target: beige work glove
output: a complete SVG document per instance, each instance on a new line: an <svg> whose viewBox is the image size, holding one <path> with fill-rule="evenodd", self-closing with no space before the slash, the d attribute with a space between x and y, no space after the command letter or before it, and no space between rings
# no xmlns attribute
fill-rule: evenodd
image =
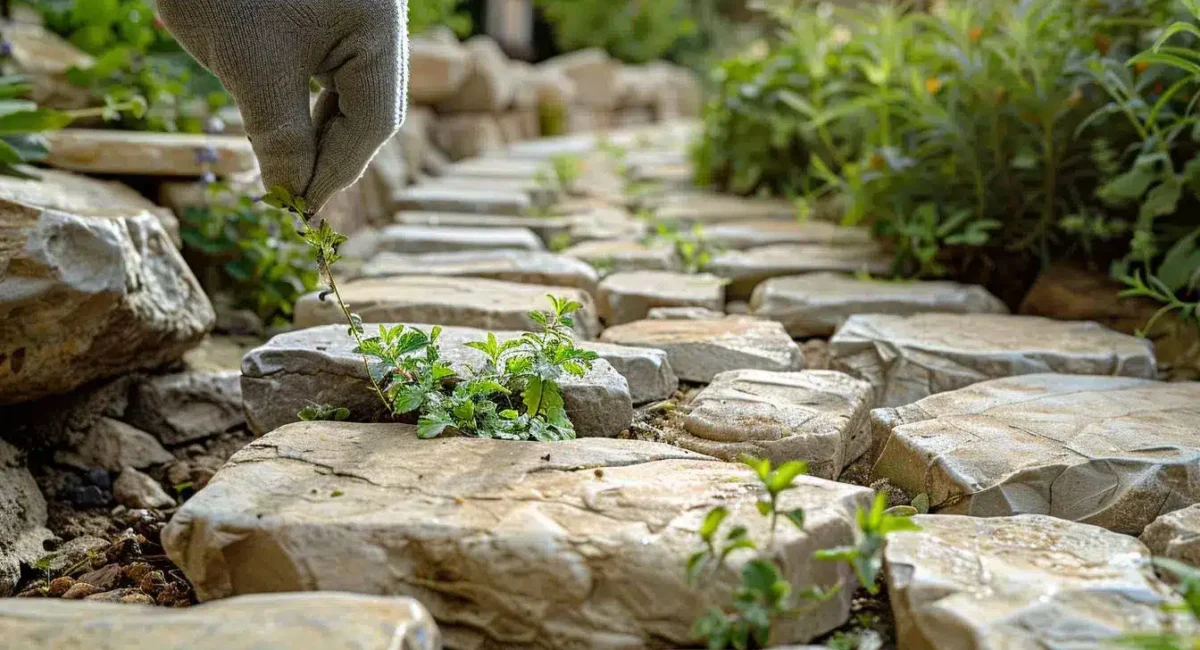
<svg viewBox="0 0 1200 650"><path fill-rule="evenodd" d="M333 195L357 181L379 148L392 137L403 122L406 102L408 67L407 22L409 0L156 0L160 17L189 53L221 80L237 103L261 167L265 187L282 186L305 199L310 209L317 212ZM310 109L310 80L316 78L324 87L314 108Z"/></svg>

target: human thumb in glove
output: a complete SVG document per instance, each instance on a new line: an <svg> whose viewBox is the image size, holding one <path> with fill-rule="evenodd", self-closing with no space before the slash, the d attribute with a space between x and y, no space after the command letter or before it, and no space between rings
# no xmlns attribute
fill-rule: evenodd
<svg viewBox="0 0 1200 650"><path fill-rule="evenodd" d="M157 0L161 20L192 55L222 81L238 105L268 188L279 185L304 198L311 210L318 211L333 195L357 181L379 148L392 137L403 122L406 100L408 63L407 30L408 0ZM310 109L310 80L315 78L324 86L315 107Z"/></svg>

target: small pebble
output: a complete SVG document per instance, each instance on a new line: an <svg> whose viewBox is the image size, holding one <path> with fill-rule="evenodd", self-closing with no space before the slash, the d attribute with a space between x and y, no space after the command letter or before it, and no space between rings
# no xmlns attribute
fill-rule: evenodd
<svg viewBox="0 0 1200 650"><path fill-rule="evenodd" d="M61 597L65 600L81 600L89 596L99 593L101 590L90 584L78 582L66 591Z"/></svg>
<svg viewBox="0 0 1200 650"><path fill-rule="evenodd" d="M88 469L85 475L87 482L105 491L111 491L112 485L111 477L107 470L100 468Z"/></svg>
<svg viewBox="0 0 1200 650"><path fill-rule="evenodd" d="M153 571L152 567L148 564L143 562L138 562L124 568L124 573L125 577L132 581L138 582Z"/></svg>
<svg viewBox="0 0 1200 650"><path fill-rule="evenodd" d="M53 597L61 597L65 594L76 584L75 580L66 576L62 576L51 581L47 589L47 595Z"/></svg>
<svg viewBox="0 0 1200 650"><path fill-rule="evenodd" d="M79 577L77 582L89 584L94 586L101 590L108 590L116 587L120 581L122 576L122 570L119 564L109 564L100 569L85 574Z"/></svg>

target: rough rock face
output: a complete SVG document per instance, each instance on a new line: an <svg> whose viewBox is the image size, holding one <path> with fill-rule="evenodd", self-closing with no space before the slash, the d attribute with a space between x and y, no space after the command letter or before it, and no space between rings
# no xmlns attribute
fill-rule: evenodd
<svg viewBox="0 0 1200 650"><path fill-rule="evenodd" d="M885 569L900 648L954 650L1069 648L1102 648L1126 634L1161 632L1164 625L1183 633L1200 631L1180 613L1164 612L1163 605L1179 603L1179 598L1153 575L1148 552L1137 540L1090 526L1044 516L985 518L937 515L913 518L924 530L893 534L885 547Z"/></svg>
<svg viewBox="0 0 1200 650"><path fill-rule="evenodd" d="M667 271L680 269L681 265L674 249L669 246L648 246L635 242L598 240L577 244L563 251L564 255L580 259L598 268L613 272L633 272L645 270L656 270Z"/></svg>
<svg viewBox="0 0 1200 650"><path fill-rule="evenodd" d="M126 418L129 422L154 435L166 445L178 445L220 434L245 423L240 386L240 373L236 371L188 372L152 377L140 382L134 391Z"/></svg>
<svg viewBox="0 0 1200 650"><path fill-rule="evenodd" d="M457 42L449 43L421 37L415 37L410 40L409 53L410 57L409 72L409 98L412 103L423 105L433 105L450 98L462 85L470 71L470 57L466 50Z"/></svg>
<svg viewBox="0 0 1200 650"><path fill-rule="evenodd" d="M1153 379L1157 372L1150 343L1088 322L1061 322L1035 317L983 314L920 314L907 317L888 315L853 315L831 340L832 367L873 383L876 389L876 403L880 406L901 406L930 395L960 388L988 379L1049 372L1084 375L1112 375Z"/></svg>
<svg viewBox="0 0 1200 650"><path fill-rule="evenodd" d="M101 468L111 472L118 472L126 467L143 468L172 461L174 457L152 436L123 422L107 417L101 417L89 430L86 438L76 448L59 450L54 456L55 462L82 470Z"/></svg>
<svg viewBox="0 0 1200 650"><path fill-rule="evenodd" d="M510 68L508 59L497 43L490 36L480 35L467 40L463 46L469 57L468 73L462 84L438 106L439 111L448 113L463 112L476 112L495 113L505 110L511 103L516 91L515 76Z"/></svg>
<svg viewBox="0 0 1200 650"><path fill-rule="evenodd" d="M338 593L313 594L275 594L242 597L191 608L168 610L93 602L66 602L50 599L17 599L0 601L0 625L6 632L0 643L4 648L37 648L41 650L76 650L84 646L92 650L281 650L287 648L351 648L367 650L441 650L440 633L425 607L410 599L355 595Z"/></svg>
<svg viewBox="0 0 1200 650"><path fill-rule="evenodd" d="M610 109L615 107L618 97L613 91L617 84L617 79L620 63L612 59L604 50L597 48L588 48L555 57L544 62L539 67L544 70L561 71L573 84L573 99L577 104L595 108Z"/></svg>
<svg viewBox="0 0 1200 650"><path fill-rule="evenodd" d="M771 219L767 218L717 223L703 228L705 240L719 247L737 250L777 244L817 244L835 246L847 246L868 245L873 241L869 229L844 227L829 222L813 220L805 221Z"/></svg>
<svg viewBox="0 0 1200 650"><path fill-rule="evenodd" d="M882 314L905 315L924 313L1008 313L1007 306L982 287L948 282L897 282L862 280L836 273L817 273L769 279L757 286L749 305L756 316L781 322L792 337L830 336L854 314Z"/></svg>
<svg viewBox="0 0 1200 650"><path fill-rule="evenodd" d="M22 564L30 564L45 554L43 543L53 535L45 527L47 519L46 503L36 483L25 466L24 459L17 449L0 440L0 599L10 596L20 578Z"/></svg>
<svg viewBox="0 0 1200 650"><path fill-rule="evenodd" d="M205 489L183 506L163 534L165 548L206 600L244 593L299 590L335 590L412 596L426 605L443 627L451 647L533 649L584 647L607 650L688 644L693 619L731 592L741 558L708 589L691 588L681 570L697 545L696 532L707 510L720 503L756 537L765 537L765 522L755 511L756 492L746 469L652 442L589 439L565 443L515 443L465 438L418 440L410 426L304 423L281 428L237 453ZM806 508L805 534L780 526L780 552L793 585L828 585L849 577L839 564L810 561L813 550L852 541L854 511L871 497L865 489L804 476L783 497L783 508ZM777 630L780 643L803 641L839 625L848 615L849 589L811 614L794 619Z"/></svg>
<svg viewBox="0 0 1200 650"><path fill-rule="evenodd" d="M222 177L256 169L257 163L251 144L244 136L206 135L82 129L65 129L45 134L50 144L50 153L45 162L52 167L91 174L109 174L200 177L208 170ZM206 165L197 152L208 150L215 154L216 162Z"/></svg>
<svg viewBox="0 0 1200 650"><path fill-rule="evenodd" d="M623 345L660 349L666 351L672 368L681 380L703 383L710 382L716 375L730 370L753 369L784 372L803 369L803 361L799 348L778 323L740 317L728 317L714 320L645 320L609 328L602 334L601 341Z"/></svg>
<svg viewBox="0 0 1200 650"><path fill-rule="evenodd" d="M595 352L612 366L628 383L630 395L633 403L638 404L667 399L677 390L679 382L669 363L665 352L657 349L632 347L596 342L580 342L579 347Z"/></svg>
<svg viewBox="0 0 1200 650"><path fill-rule="evenodd" d="M1189 507L1174 511L1160 516L1145 529L1141 536L1141 540L1154 555L1175 559L1200 569L1200 503Z"/></svg>
<svg viewBox="0 0 1200 650"><path fill-rule="evenodd" d="M396 276L387 278L364 279L344 284L340 289L343 299L368 323L393 322L433 323L452 326L507 330L533 330L539 327L529 316L530 311L548 311L551 307L548 295L570 298L585 305L576 316L574 330L580 338L591 339L600 329L591 295L576 289L504 282L486 279L425 276ZM344 322L344 317L332 300L322 301L316 292L300 298L295 309L295 326L301 328Z"/></svg>
<svg viewBox="0 0 1200 650"><path fill-rule="evenodd" d="M156 217L147 213L120 217L80 216L14 201L0 200L0 404L16 403L68 391L87 382L143 368L152 368L176 359L200 341L216 319L212 306Z"/></svg>
<svg viewBox="0 0 1200 650"><path fill-rule="evenodd" d="M594 294L599 278L595 270L587 264L575 258L539 251L490 250L410 255L400 255L388 252L380 253L363 266L360 273L366 277L385 277L401 275L429 275L459 277L477 277L526 284L572 287Z"/></svg>
<svg viewBox="0 0 1200 650"><path fill-rule="evenodd" d="M1200 383L1167 383L1125 378L1047 374L1023 376L991 381L929 397L907 407L877 410L872 414L874 437L884 445L872 474L914 495L927 493L932 507L942 512L986 517L1016 514L1045 514L1135 535L1161 514L1200 502L1200 484L1188 478L1200 464Z"/></svg>
<svg viewBox="0 0 1200 650"><path fill-rule="evenodd" d="M492 113L465 113L439 116L434 134L438 147L454 161L482 155L502 149L505 143L504 130L500 120ZM512 210L512 193L490 191L486 196L470 190L470 200L477 204L497 206L493 209ZM459 192L450 189L429 187L434 191L423 190L419 194L425 196L423 204L434 210L438 206L461 206L443 195ZM413 195L402 198L401 207L409 208L413 206Z"/></svg>
<svg viewBox="0 0 1200 650"><path fill-rule="evenodd" d="M759 284L771 278L818 272L855 273L864 271L876 274L885 274L891 265L891 256L887 254L875 243L859 245L778 244L718 254L708 268L709 272L731 280L726 292L731 299L748 299Z"/></svg>
<svg viewBox="0 0 1200 650"><path fill-rule="evenodd" d="M380 247L383 251L398 254L425 254L470 251L492 251L499 249L534 251L544 250L542 240L528 228L470 228L410 226L396 225L384 229L380 235Z"/></svg>
<svg viewBox="0 0 1200 650"><path fill-rule="evenodd" d="M655 271L615 273L606 277L600 285L598 299L601 315L609 325L616 325L644 319L651 309L661 307L699 307L719 311L724 308L724 282L719 278L705 274L690 274Z"/></svg>
<svg viewBox="0 0 1200 650"><path fill-rule="evenodd" d="M342 324L284 333L245 355L242 366L242 390L248 422L252 430L261 434L298 420L297 413L310 402L350 408L353 421L379 421L385 414L369 383L362 357L353 353L355 345ZM628 427L633 417L628 382L606 362L600 360L586 377L563 380L565 407L581 437L612 437ZM464 346L465 342L486 340L487 332L471 328L445 327L440 340L441 359L459 372L482 365L484 358L481 352ZM521 332L494 332L501 341L519 337ZM415 325L427 332L431 326Z"/></svg>
<svg viewBox="0 0 1200 650"><path fill-rule="evenodd" d="M4 40L10 44L9 61L13 69L7 74L18 74L29 79L32 87L29 97L40 106L59 109L81 109L93 104L96 100L90 89L72 85L68 79L68 71L75 67L87 69L96 64L94 58L41 26L34 24L23 24L19 21L6 19L0 26Z"/></svg>
<svg viewBox="0 0 1200 650"><path fill-rule="evenodd" d="M870 445L869 413L872 396L871 385L835 371L771 372L756 370L738 370L720 374L691 401L689 412L681 418L681 427L673 433L673 442L685 448L733 462L743 455L770 459L775 464L795 460L807 461L810 475L836 480L845 466L863 454Z"/></svg>

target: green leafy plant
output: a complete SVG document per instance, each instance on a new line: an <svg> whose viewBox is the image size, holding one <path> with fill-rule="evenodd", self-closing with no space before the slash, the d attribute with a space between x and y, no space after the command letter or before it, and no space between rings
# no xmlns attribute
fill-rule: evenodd
<svg viewBox="0 0 1200 650"><path fill-rule="evenodd" d="M1183 602L1177 609L1185 613L1200 627L1200 570L1182 562L1167 558L1155 558L1154 563L1162 573L1171 575L1175 581L1175 588L1181 594ZM1119 645L1132 648L1139 648L1143 650L1200 650L1200 635L1184 635L1169 630L1159 634L1149 634L1131 635L1121 639Z"/></svg>
<svg viewBox="0 0 1200 650"><path fill-rule="evenodd" d="M629 63L646 63L660 58L683 38L696 32L696 24L691 15L689 3L683 0L658 0L651 2L639 0L534 0L554 29L556 41L561 49L568 51L592 47L604 48L613 56Z"/></svg>
<svg viewBox="0 0 1200 650"><path fill-rule="evenodd" d="M344 407L336 407L323 404L319 404L311 403L298 412L298 417L303 421L346 421L351 415L350 410Z"/></svg>
<svg viewBox="0 0 1200 650"><path fill-rule="evenodd" d="M189 258L198 269L210 292L228 292L235 308L252 310L268 325L289 323L295 303L300 297L316 288L319 277L313 266L315 256L303 237L297 233L294 218L284 210L259 203L252 197L234 192L226 182L206 183L206 205L186 208L181 216L181 235Z"/></svg>
<svg viewBox="0 0 1200 650"><path fill-rule="evenodd" d="M551 156L547 169L538 170L535 174L534 180L540 186L568 195L574 195L578 193L577 184L583 172L583 160L578 156L567 154Z"/></svg>
<svg viewBox="0 0 1200 650"><path fill-rule="evenodd" d="M409 29L411 34L421 34L433 26L442 25L448 27L460 37L465 37L471 34L473 25L471 17L468 13L460 10L461 1L457 0L423 0L409 3Z"/></svg>
<svg viewBox="0 0 1200 650"><path fill-rule="evenodd" d="M732 603L728 608L712 610L696 621L692 631L696 638L705 641L709 650L763 648L769 644L773 624L782 618L804 615L836 595L844 585L812 586L798 593L786 578L775 554L778 525L784 520L800 532L804 530L805 514L803 509L783 509L779 499L785 492L796 488L795 479L808 471L805 463L793 460L774 467L769 460L743 457L742 462L753 470L765 495L757 503L758 513L767 520L768 540L763 546L753 539L745 525L725 525L730 512L723 505L708 512L698 531L702 548L689 557L686 572L693 585L711 577L724 568L732 555L740 552L753 553L753 557L742 564L739 586L734 590ZM850 565L863 586L873 593L878 591L877 583L884 537L893 532L920 530L908 517L886 509L886 498L878 494L870 510L859 509L857 517L860 531L857 545L818 552L815 557L823 560L844 562Z"/></svg>
<svg viewBox="0 0 1200 650"><path fill-rule="evenodd" d="M643 241L647 246L669 245L674 248L683 266L685 272L693 274L705 272L722 249L707 238L701 224L694 224L689 232L680 232L678 224L668 222L658 221L653 225L654 231Z"/></svg>

